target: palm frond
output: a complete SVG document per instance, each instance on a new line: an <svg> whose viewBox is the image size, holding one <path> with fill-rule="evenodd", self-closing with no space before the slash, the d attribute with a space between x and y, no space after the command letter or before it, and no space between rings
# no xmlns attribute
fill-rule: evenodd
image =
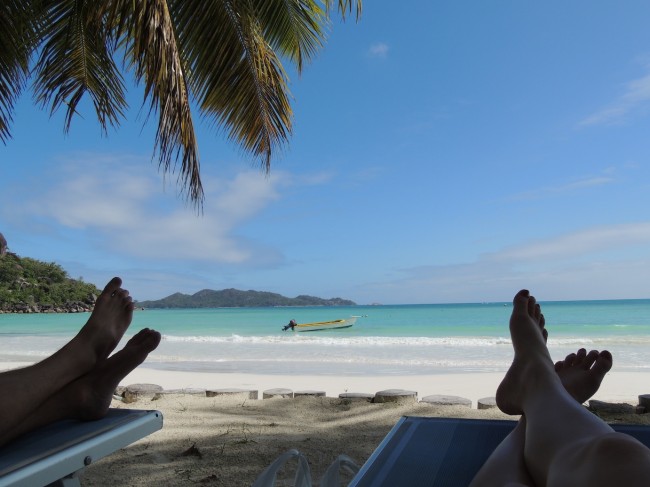
<svg viewBox="0 0 650 487"><path fill-rule="evenodd" d="M294 62L299 74L302 70L304 62L309 62L323 46L324 38L324 28L327 23L325 12L315 0L253 0L253 6L262 27L263 36L270 45L282 55Z"/></svg>
<svg viewBox="0 0 650 487"><path fill-rule="evenodd" d="M27 2L20 0L5 0L0 8L0 141L6 143L10 136L9 127L12 121L13 110L15 102L24 88L29 72L29 59L35 43L39 12L37 2Z"/></svg>
<svg viewBox="0 0 650 487"><path fill-rule="evenodd" d="M353 6L355 9L355 13L357 22L360 18L362 13L362 0L338 0L338 9L344 21L348 13L352 13ZM329 13L335 0L324 0L326 4L326 11Z"/></svg>
<svg viewBox="0 0 650 487"><path fill-rule="evenodd" d="M257 19L253 1L245 0L188 0L174 2L174 16L184 52L188 61L193 91L199 101L202 112L228 130L228 137L233 140L259 160L266 171L270 169L272 153L286 143L291 132L291 111L286 75L278 58L264 37L263 28Z"/></svg>
<svg viewBox="0 0 650 487"><path fill-rule="evenodd" d="M187 189L189 199L197 205L201 204L203 197L198 150L191 113L187 83L185 77L185 68L177 42L175 30L166 0L152 0L137 2L123 0L114 3L114 9L109 16L111 25L115 28L114 35L125 40L123 44L128 58L135 70L137 81L144 81L145 93L145 101L150 100L150 114L157 111L159 118L154 150L159 154L159 165L165 173L172 170L175 163L181 158L180 178L184 181L182 187Z"/></svg>
<svg viewBox="0 0 650 487"><path fill-rule="evenodd" d="M108 45L106 26L102 16L96 11L97 3L92 0L61 0L54 2L50 2L43 34L44 44L36 68L36 80L34 90L37 103L50 106L51 113L55 112L61 105L66 105L66 112L64 130L68 131L78 103L87 92L90 96L102 128L105 132L108 125L117 126L123 115L126 104L122 77L113 60L112 46Z"/></svg>

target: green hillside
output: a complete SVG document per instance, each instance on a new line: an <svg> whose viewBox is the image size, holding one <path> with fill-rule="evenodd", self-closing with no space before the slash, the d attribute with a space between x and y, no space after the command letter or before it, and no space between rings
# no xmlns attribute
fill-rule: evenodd
<svg viewBox="0 0 650 487"><path fill-rule="evenodd" d="M100 291L95 285L70 278L65 270L57 264L44 262L26 257L22 258L15 254L8 252L0 255L0 312L75 312L91 310Z"/></svg>

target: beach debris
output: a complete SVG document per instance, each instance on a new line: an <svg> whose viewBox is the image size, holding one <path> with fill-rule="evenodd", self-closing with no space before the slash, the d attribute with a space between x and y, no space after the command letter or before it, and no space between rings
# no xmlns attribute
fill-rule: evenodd
<svg viewBox="0 0 650 487"><path fill-rule="evenodd" d="M473 402L469 399L457 396L445 395L430 395L422 398L420 402L427 403L432 405L441 406L461 406L471 408Z"/></svg>
<svg viewBox="0 0 650 487"><path fill-rule="evenodd" d="M208 476L198 481L202 484L212 483L213 481L217 481L219 478L216 474L212 474Z"/></svg>
<svg viewBox="0 0 650 487"><path fill-rule="evenodd" d="M188 449L183 452L182 452L180 456L194 456L200 458L204 457L203 456L203 455L196 446L196 443L194 443Z"/></svg>
<svg viewBox="0 0 650 487"><path fill-rule="evenodd" d="M164 390L161 386L154 384L133 384L125 387L122 393L123 401L126 403L132 403L142 399L147 399L153 400L156 395Z"/></svg>
<svg viewBox="0 0 650 487"><path fill-rule="evenodd" d="M417 392L401 389L388 389L376 393L373 399L373 403L386 403L388 402L401 404L406 403L417 402Z"/></svg>

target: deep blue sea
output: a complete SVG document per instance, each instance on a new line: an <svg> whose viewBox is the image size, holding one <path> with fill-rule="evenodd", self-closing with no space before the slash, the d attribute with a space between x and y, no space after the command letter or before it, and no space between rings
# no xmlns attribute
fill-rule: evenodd
<svg viewBox="0 0 650 487"><path fill-rule="evenodd" d="M169 370L191 370L228 373L280 374L298 370L303 374L362 375L454 373L458 372L505 371L511 362L512 352L508 331L511 303L278 308L144 310L136 312L127 337L144 327L154 328L163 334L163 342L143 366ZM614 355L616 371L647 371L650 367L647 357L650 350L650 300L614 300L601 301L541 302L549 333L549 348L554 359L558 360L581 347L589 349L609 349ZM57 350L82 326L89 314L39 314L17 315L0 314L0 362L34 362ZM293 318L300 323L344 318L360 315L353 328L309 333L282 332L280 328Z"/></svg>

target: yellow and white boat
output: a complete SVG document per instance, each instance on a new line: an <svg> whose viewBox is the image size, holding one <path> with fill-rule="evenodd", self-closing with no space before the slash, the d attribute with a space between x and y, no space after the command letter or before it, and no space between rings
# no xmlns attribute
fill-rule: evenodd
<svg viewBox="0 0 650 487"><path fill-rule="evenodd" d="M286 325L284 330L290 329L292 331L299 332L318 331L347 328L352 327L356 321L357 317L352 317L348 318L321 322L305 323L297 323L291 326L293 324Z"/></svg>

